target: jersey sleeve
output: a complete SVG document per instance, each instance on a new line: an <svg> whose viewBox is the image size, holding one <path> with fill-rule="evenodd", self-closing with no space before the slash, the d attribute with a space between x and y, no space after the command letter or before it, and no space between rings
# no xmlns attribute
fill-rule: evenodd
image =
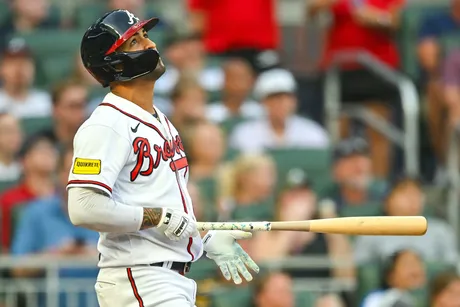
<svg viewBox="0 0 460 307"><path fill-rule="evenodd" d="M78 131L74 139L74 154L72 167L70 171L67 189L75 186L82 187L90 187L99 189L109 195L112 195L112 189L119 174L126 163L130 153L131 147L129 141L123 137L110 127L99 125L93 125L84 127Z"/></svg>

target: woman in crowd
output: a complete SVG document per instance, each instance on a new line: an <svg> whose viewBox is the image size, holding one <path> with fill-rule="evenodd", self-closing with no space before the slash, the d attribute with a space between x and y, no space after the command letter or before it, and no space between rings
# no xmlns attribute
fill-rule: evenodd
<svg viewBox="0 0 460 307"><path fill-rule="evenodd" d="M414 302L414 298L410 295L410 291L422 288L426 282L426 277L424 265L422 260L418 254L411 250L400 250L389 257L384 265L383 278L381 288L368 294L363 300L362 307L389 307L399 303L402 306L413 306Z"/></svg>

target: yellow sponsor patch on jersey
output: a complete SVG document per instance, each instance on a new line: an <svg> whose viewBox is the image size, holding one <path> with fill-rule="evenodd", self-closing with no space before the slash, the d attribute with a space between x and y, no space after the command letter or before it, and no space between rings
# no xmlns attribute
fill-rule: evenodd
<svg viewBox="0 0 460 307"><path fill-rule="evenodd" d="M73 167L72 172L73 174L88 175L95 175L100 174L101 170L101 160L95 159L76 158Z"/></svg>

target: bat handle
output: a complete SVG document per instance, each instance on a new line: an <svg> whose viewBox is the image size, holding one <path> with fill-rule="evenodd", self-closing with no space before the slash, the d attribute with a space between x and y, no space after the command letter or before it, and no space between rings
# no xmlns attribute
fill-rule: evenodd
<svg viewBox="0 0 460 307"><path fill-rule="evenodd" d="M231 230L254 231L271 231L271 222L234 222L236 223L228 222L198 222L196 223L198 231L217 230Z"/></svg>

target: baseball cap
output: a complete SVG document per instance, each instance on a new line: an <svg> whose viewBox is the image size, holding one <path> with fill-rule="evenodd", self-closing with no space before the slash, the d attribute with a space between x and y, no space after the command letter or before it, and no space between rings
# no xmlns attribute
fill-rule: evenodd
<svg viewBox="0 0 460 307"><path fill-rule="evenodd" d="M353 155L359 154L360 155L369 155L369 148L368 144L366 140L360 137L355 137L353 138L346 139L339 142L334 149L334 160L336 160Z"/></svg>
<svg viewBox="0 0 460 307"><path fill-rule="evenodd" d="M297 86L296 81L293 75L290 71L284 69L276 68L264 72L260 74L256 81L254 89L254 95L256 99L261 100L271 95L283 93L290 93L294 94L297 90Z"/></svg>
<svg viewBox="0 0 460 307"><path fill-rule="evenodd" d="M17 37L19 38L14 38L9 41L8 42L3 52L2 56L5 57L32 57L32 53L30 49L25 40L25 39L21 38Z"/></svg>
<svg viewBox="0 0 460 307"><path fill-rule="evenodd" d="M286 189L290 189L305 188L310 189L313 185L313 184L310 178L306 172L302 169L298 168L294 168L294 169L289 170L286 176L285 183L286 181Z"/></svg>

